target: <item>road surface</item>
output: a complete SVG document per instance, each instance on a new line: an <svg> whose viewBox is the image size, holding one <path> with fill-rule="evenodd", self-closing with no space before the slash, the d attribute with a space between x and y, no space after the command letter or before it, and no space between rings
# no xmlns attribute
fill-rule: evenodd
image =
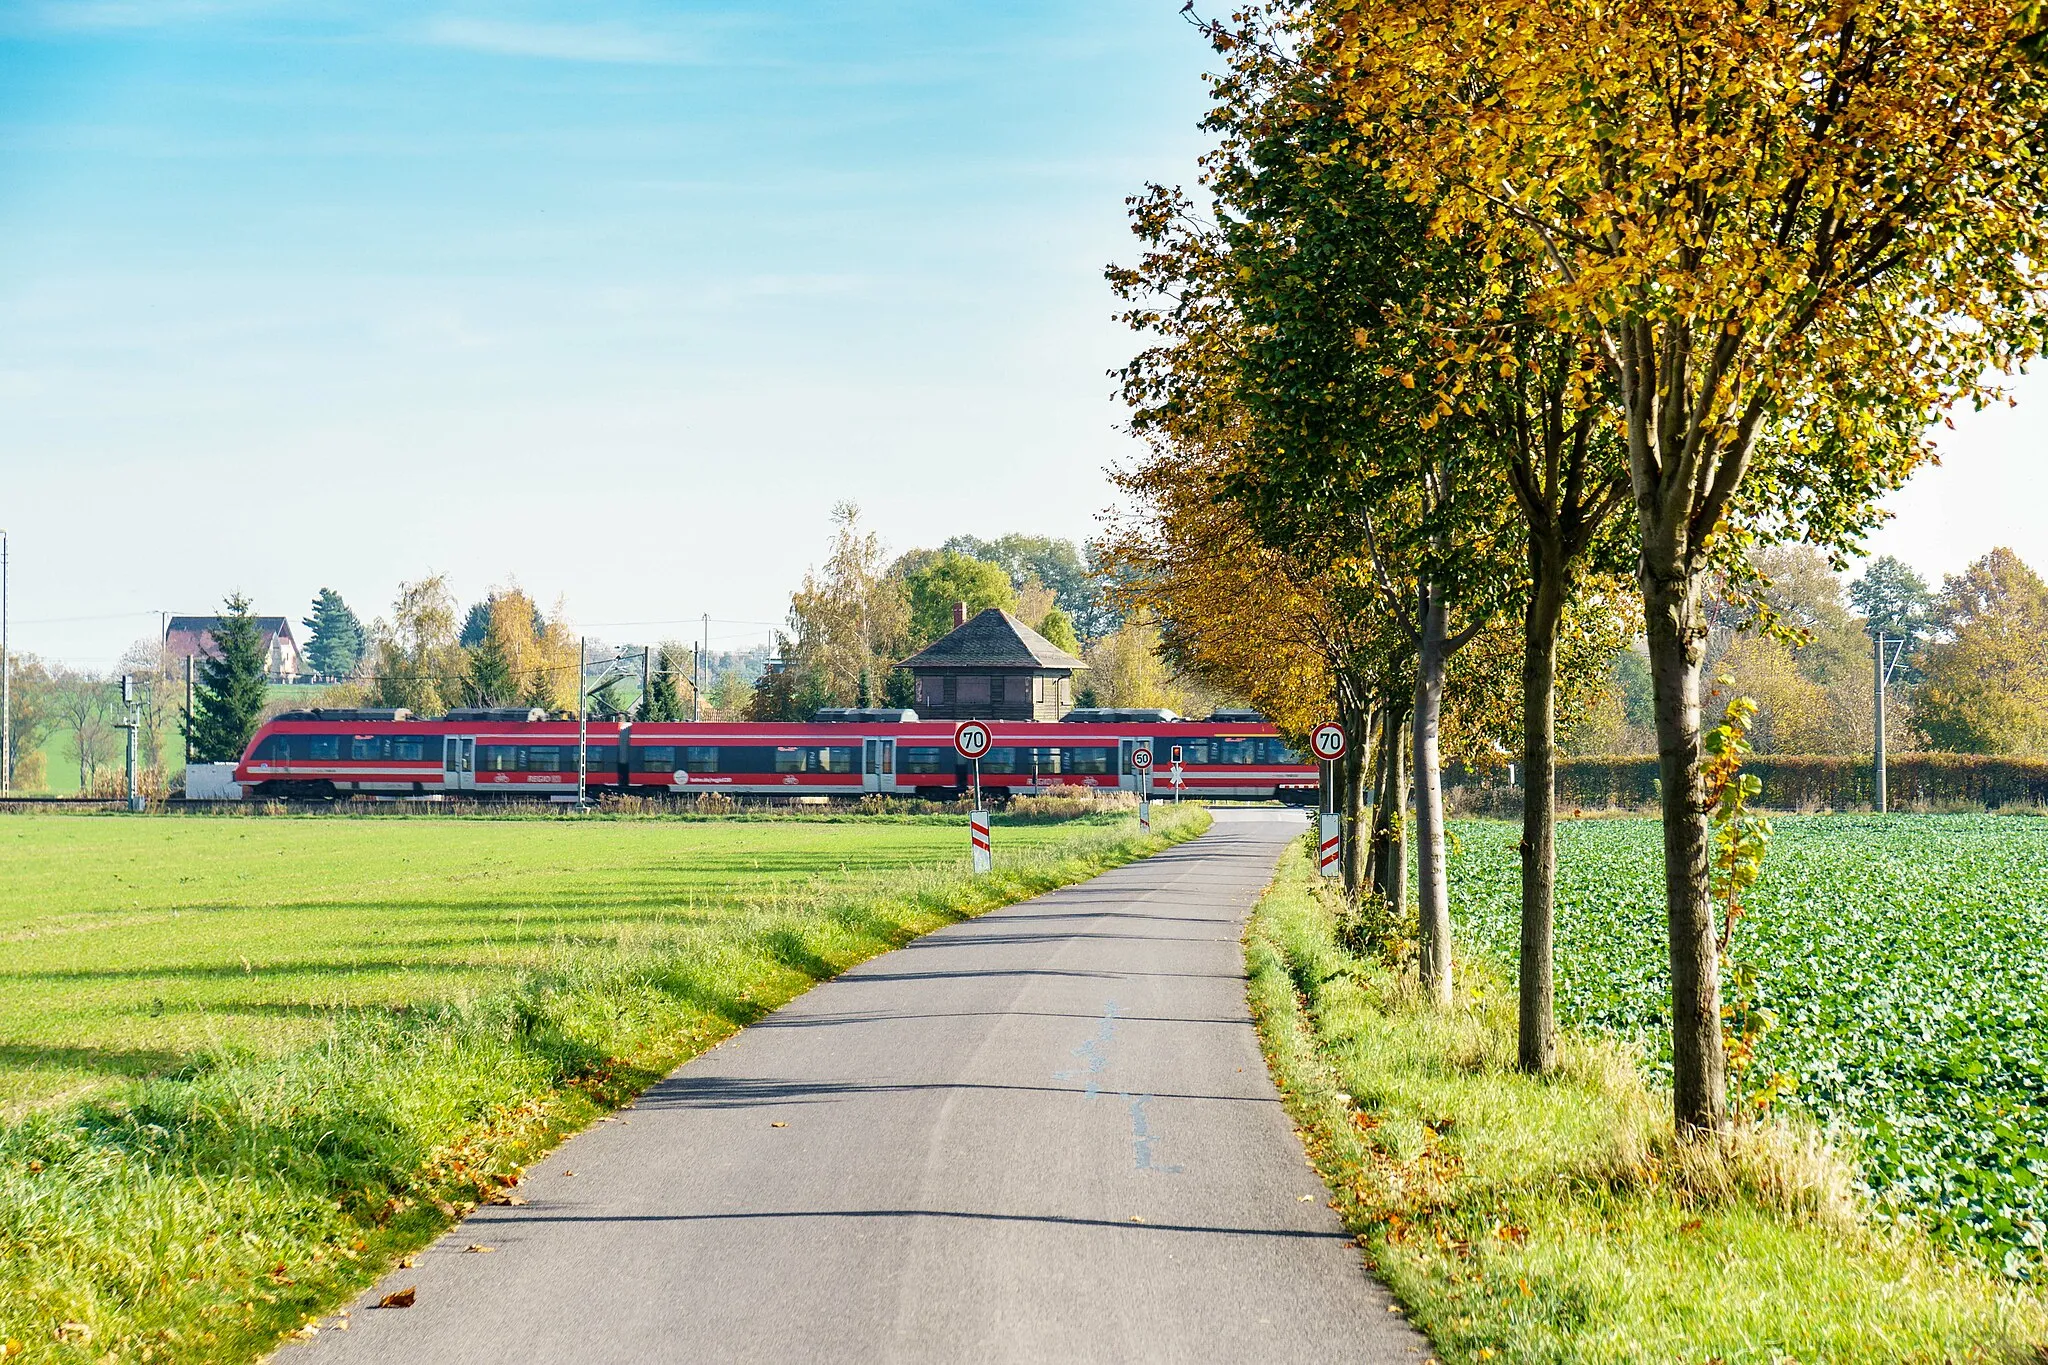
<svg viewBox="0 0 2048 1365"><path fill-rule="evenodd" d="M819 986L652 1087L631 1109L562 1145L519 1186L527 1205L484 1207L350 1308L349 1328L279 1352L284 1362L731 1361L1421 1361L1429 1346L1393 1313L1330 1209L1269 1080L1246 1005L1239 933L1284 843L1304 827L1299 812L1222 810L1208 836L1088 881L938 932ZM410 1309L371 1309L381 1295L414 1285Z"/></svg>

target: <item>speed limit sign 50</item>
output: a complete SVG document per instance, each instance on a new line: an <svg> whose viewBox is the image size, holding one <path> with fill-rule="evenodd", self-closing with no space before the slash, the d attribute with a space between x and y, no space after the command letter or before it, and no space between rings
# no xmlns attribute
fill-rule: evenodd
<svg viewBox="0 0 2048 1365"><path fill-rule="evenodd" d="M1151 750L1145 747L1138 747L1133 750L1131 756L1131 765L1134 770L1140 773L1146 772L1151 768L1153 760Z"/></svg>
<svg viewBox="0 0 2048 1365"><path fill-rule="evenodd" d="M968 721L956 727L955 746L960 755L969 759L978 759L988 752L992 743L992 736L987 726L979 722Z"/></svg>
<svg viewBox="0 0 2048 1365"><path fill-rule="evenodd" d="M1319 760L1334 761L1342 758L1347 751L1348 743L1342 727L1334 722L1324 722L1313 729L1309 735L1311 749Z"/></svg>

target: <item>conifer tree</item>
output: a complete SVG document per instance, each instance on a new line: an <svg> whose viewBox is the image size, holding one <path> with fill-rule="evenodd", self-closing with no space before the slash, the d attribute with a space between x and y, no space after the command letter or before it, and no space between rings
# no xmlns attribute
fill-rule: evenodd
<svg viewBox="0 0 2048 1365"><path fill-rule="evenodd" d="M343 678L353 673L363 655L365 642L362 624L338 593L324 586L313 601L311 614L301 622L310 632L305 654L317 674L330 678Z"/></svg>
<svg viewBox="0 0 2048 1365"><path fill-rule="evenodd" d="M195 703L189 731L194 762L226 762L239 760L256 729L266 700L267 686L264 652L249 600L238 592L226 599L224 611L212 633L214 654L201 660L197 669Z"/></svg>
<svg viewBox="0 0 2048 1365"><path fill-rule="evenodd" d="M495 632L486 631L470 653L467 682L473 705L484 707L506 706L512 704L518 692L510 661Z"/></svg>

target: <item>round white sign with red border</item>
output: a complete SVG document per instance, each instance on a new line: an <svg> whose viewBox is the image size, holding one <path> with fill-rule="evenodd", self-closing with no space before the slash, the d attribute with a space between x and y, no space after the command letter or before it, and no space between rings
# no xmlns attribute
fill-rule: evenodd
<svg viewBox="0 0 2048 1365"><path fill-rule="evenodd" d="M992 744L992 736L987 726L979 722L969 721L961 723L955 730L955 749L965 758L978 759L988 752Z"/></svg>
<svg viewBox="0 0 2048 1365"><path fill-rule="evenodd" d="M1334 761L1342 758L1348 750L1348 742L1341 726L1333 722L1325 722L1316 726L1310 733L1310 746L1318 759L1325 761Z"/></svg>
<svg viewBox="0 0 2048 1365"><path fill-rule="evenodd" d="M1152 754L1150 748L1138 747L1133 750L1131 757L1131 764L1134 770L1140 773L1148 771L1152 766Z"/></svg>

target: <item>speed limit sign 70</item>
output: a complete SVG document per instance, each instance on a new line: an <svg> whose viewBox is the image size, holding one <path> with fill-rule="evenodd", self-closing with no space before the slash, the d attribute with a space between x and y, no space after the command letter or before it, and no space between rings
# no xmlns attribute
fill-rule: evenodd
<svg viewBox="0 0 2048 1365"><path fill-rule="evenodd" d="M1316 726L1310 733L1310 745L1317 758L1326 761L1334 761L1342 758L1348 750L1348 742L1341 726L1333 722L1325 722Z"/></svg>
<svg viewBox="0 0 2048 1365"><path fill-rule="evenodd" d="M992 743L992 736L987 726L979 722L970 721L961 723L956 729L955 746L960 755L969 759L978 759L988 752Z"/></svg>

